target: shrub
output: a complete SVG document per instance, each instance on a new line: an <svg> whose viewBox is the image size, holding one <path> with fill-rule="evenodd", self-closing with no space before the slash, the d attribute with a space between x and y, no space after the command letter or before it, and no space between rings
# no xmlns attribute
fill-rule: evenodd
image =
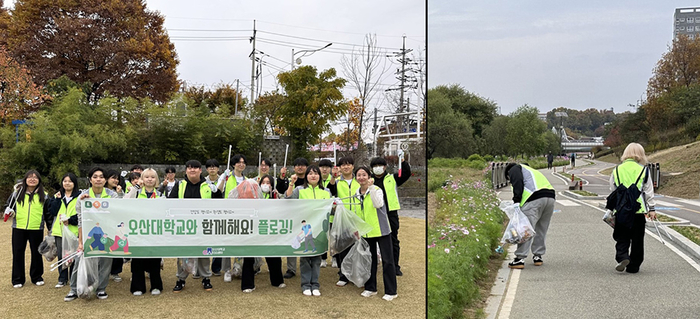
<svg viewBox="0 0 700 319"><path fill-rule="evenodd" d="M494 156L490 155L486 155L483 157L484 161L489 162L495 161L494 160Z"/></svg>
<svg viewBox="0 0 700 319"><path fill-rule="evenodd" d="M472 154L466 159L469 161L484 161L484 157L483 159L479 154Z"/></svg>

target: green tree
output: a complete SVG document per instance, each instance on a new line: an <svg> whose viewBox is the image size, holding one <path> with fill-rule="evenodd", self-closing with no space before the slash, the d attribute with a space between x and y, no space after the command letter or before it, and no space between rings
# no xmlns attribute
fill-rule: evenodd
<svg viewBox="0 0 700 319"><path fill-rule="evenodd" d="M467 116L452 109L452 103L448 95L440 90L432 89L427 93L428 99L427 121L428 126L427 139L427 155L428 159L435 157L461 157L465 158L476 151L476 145L471 124Z"/></svg>
<svg viewBox="0 0 700 319"><path fill-rule="evenodd" d="M0 122L7 124L13 120L18 119L23 119L37 110L41 104L50 98L48 95L43 94L40 88L36 86L32 80L28 70L21 65L15 60L9 56L3 45L0 45Z"/></svg>
<svg viewBox="0 0 700 319"><path fill-rule="evenodd" d="M348 104L343 99L341 90L347 81L336 77L336 71L332 68L318 73L316 68L312 66L303 66L290 71L278 74L278 80L284 91L286 100L278 112L284 128L290 136L294 147L293 157L308 157L309 153L307 149L309 145L316 144L323 133L330 129L330 124L346 113Z"/></svg>
<svg viewBox="0 0 700 319"><path fill-rule="evenodd" d="M528 155L532 156L541 154L544 148L543 142L541 136L546 130L546 124L538 118L538 109L525 104L509 115L511 119L508 124L506 138L506 143L509 155Z"/></svg>
<svg viewBox="0 0 700 319"><path fill-rule="evenodd" d="M10 14L10 22L7 27L6 38L10 54L30 69L35 83L43 86L51 80L64 75L79 83L89 82L92 86L91 90L97 99L107 92L119 98L128 97L142 98L147 97L159 102L165 102L178 87L176 67L179 62L175 50L163 25L164 17L159 12L147 10L145 0L17 0Z"/></svg>
<svg viewBox="0 0 700 319"><path fill-rule="evenodd" d="M464 114L471 123L475 135L481 136L483 127L491 122L497 114L497 107L496 103L488 99L481 97L476 94L467 91L458 84L453 84L448 86L444 85L436 86L433 90L443 93L450 100L452 110L458 113Z"/></svg>

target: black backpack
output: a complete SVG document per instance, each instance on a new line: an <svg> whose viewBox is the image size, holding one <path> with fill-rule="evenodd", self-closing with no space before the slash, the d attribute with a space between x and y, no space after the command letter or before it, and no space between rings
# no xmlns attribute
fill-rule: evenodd
<svg viewBox="0 0 700 319"><path fill-rule="evenodd" d="M636 180L629 188L623 185L620 181L618 170L616 166L615 171L619 185L616 188L607 198L606 209L613 210L616 214L616 225L620 225L630 229L632 228L633 220L635 214L641 208L641 204L637 200L641 194L641 190L638 189L637 185L640 179L647 169L643 168Z"/></svg>

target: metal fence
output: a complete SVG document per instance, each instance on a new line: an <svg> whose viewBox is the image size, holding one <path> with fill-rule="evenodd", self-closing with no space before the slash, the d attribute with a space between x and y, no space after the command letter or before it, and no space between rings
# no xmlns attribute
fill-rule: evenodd
<svg viewBox="0 0 700 319"><path fill-rule="evenodd" d="M491 176L493 185L495 189L499 189L508 185L508 181L505 178L505 171L507 163L503 162L493 162L491 169L492 174Z"/></svg>

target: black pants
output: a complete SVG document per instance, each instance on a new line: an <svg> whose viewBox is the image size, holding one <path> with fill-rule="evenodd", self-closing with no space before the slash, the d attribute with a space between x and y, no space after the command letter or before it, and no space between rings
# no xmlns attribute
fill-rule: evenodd
<svg viewBox="0 0 700 319"><path fill-rule="evenodd" d="M371 238L365 238L369 245L372 258L371 272L371 276L365 284L365 290L376 292L377 290L377 270L378 266L377 249L377 244L378 242L382 259L382 266L384 286L384 293L390 295L397 295L397 282L394 262L393 260L391 236L387 235L386 236Z"/></svg>
<svg viewBox="0 0 700 319"><path fill-rule="evenodd" d="M69 275L72 275L74 271L74 267L75 263L71 263L71 264L69 269L64 267L64 266L59 267L59 273L58 282L68 283L69 277ZM62 259L63 254L62 249L62 237L56 236L55 237L54 235L57 248L57 255L58 261L61 261Z"/></svg>
<svg viewBox="0 0 700 319"><path fill-rule="evenodd" d="M547 167L548 169L552 169L553 165L553 163L552 162L548 162Z"/></svg>
<svg viewBox="0 0 700 319"><path fill-rule="evenodd" d="M255 259L254 257L247 257L243 259L242 271L241 290L256 288L255 287L255 276L256 270L254 269ZM265 259L269 269L271 286L277 287L283 283L284 281L282 270L282 257L266 257Z"/></svg>
<svg viewBox="0 0 700 319"><path fill-rule="evenodd" d="M222 258L220 257L216 257L212 259L211 268L212 273L220 273L220 272L222 268Z"/></svg>
<svg viewBox="0 0 700 319"><path fill-rule="evenodd" d="M341 252L335 255L337 262L338 269L339 281L349 282L349 280L342 272L342 264L345 257L346 257L353 245L352 245Z"/></svg>
<svg viewBox="0 0 700 319"><path fill-rule="evenodd" d="M621 261L629 258L630 262L626 268L627 272L637 272L644 258L644 244L645 226L646 220L644 214L636 214L633 218L633 224L631 229L628 229L617 223L613 233L613 237L616 242L616 261L621 263Z"/></svg>
<svg viewBox="0 0 700 319"><path fill-rule="evenodd" d="M123 258L112 258L112 264L111 268L110 275L116 275L120 274L123 270L123 266L124 260Z"/></svg>
<svg viewBox="0 0 700 319"><path fill-rule="evenodd" d="M130 289L132 293L137 291L146 292L145 272L148 272L150 277L151 287L150 291L157 289L163 292L163 284L160 272L160 266L161 258L133 258L131 261L131 265L132 279Z"/></svg>
<svg viewBox="0 0 700 319"><path fill-rule="evenodd" d="M391 232L391 236L393 252L393 258L394 264L396 268L396 272L400 270L399 260L400 250L400 242L398 238L399 220L398 211L388 211L388 216Z"/></svg>
<svg viewBox="0 0 700 319"><path fill-rule="evenodd" d="M42 255L38 252L38 248L43 240L43 230L26 230L14 228L12 230L12 251L13 255L12 278L12 285L23 284L26 282L25 269L25 255L27 240L29 243L31 255L30 274L31 282L35 283L43 280L43 266Z"/></svg>

